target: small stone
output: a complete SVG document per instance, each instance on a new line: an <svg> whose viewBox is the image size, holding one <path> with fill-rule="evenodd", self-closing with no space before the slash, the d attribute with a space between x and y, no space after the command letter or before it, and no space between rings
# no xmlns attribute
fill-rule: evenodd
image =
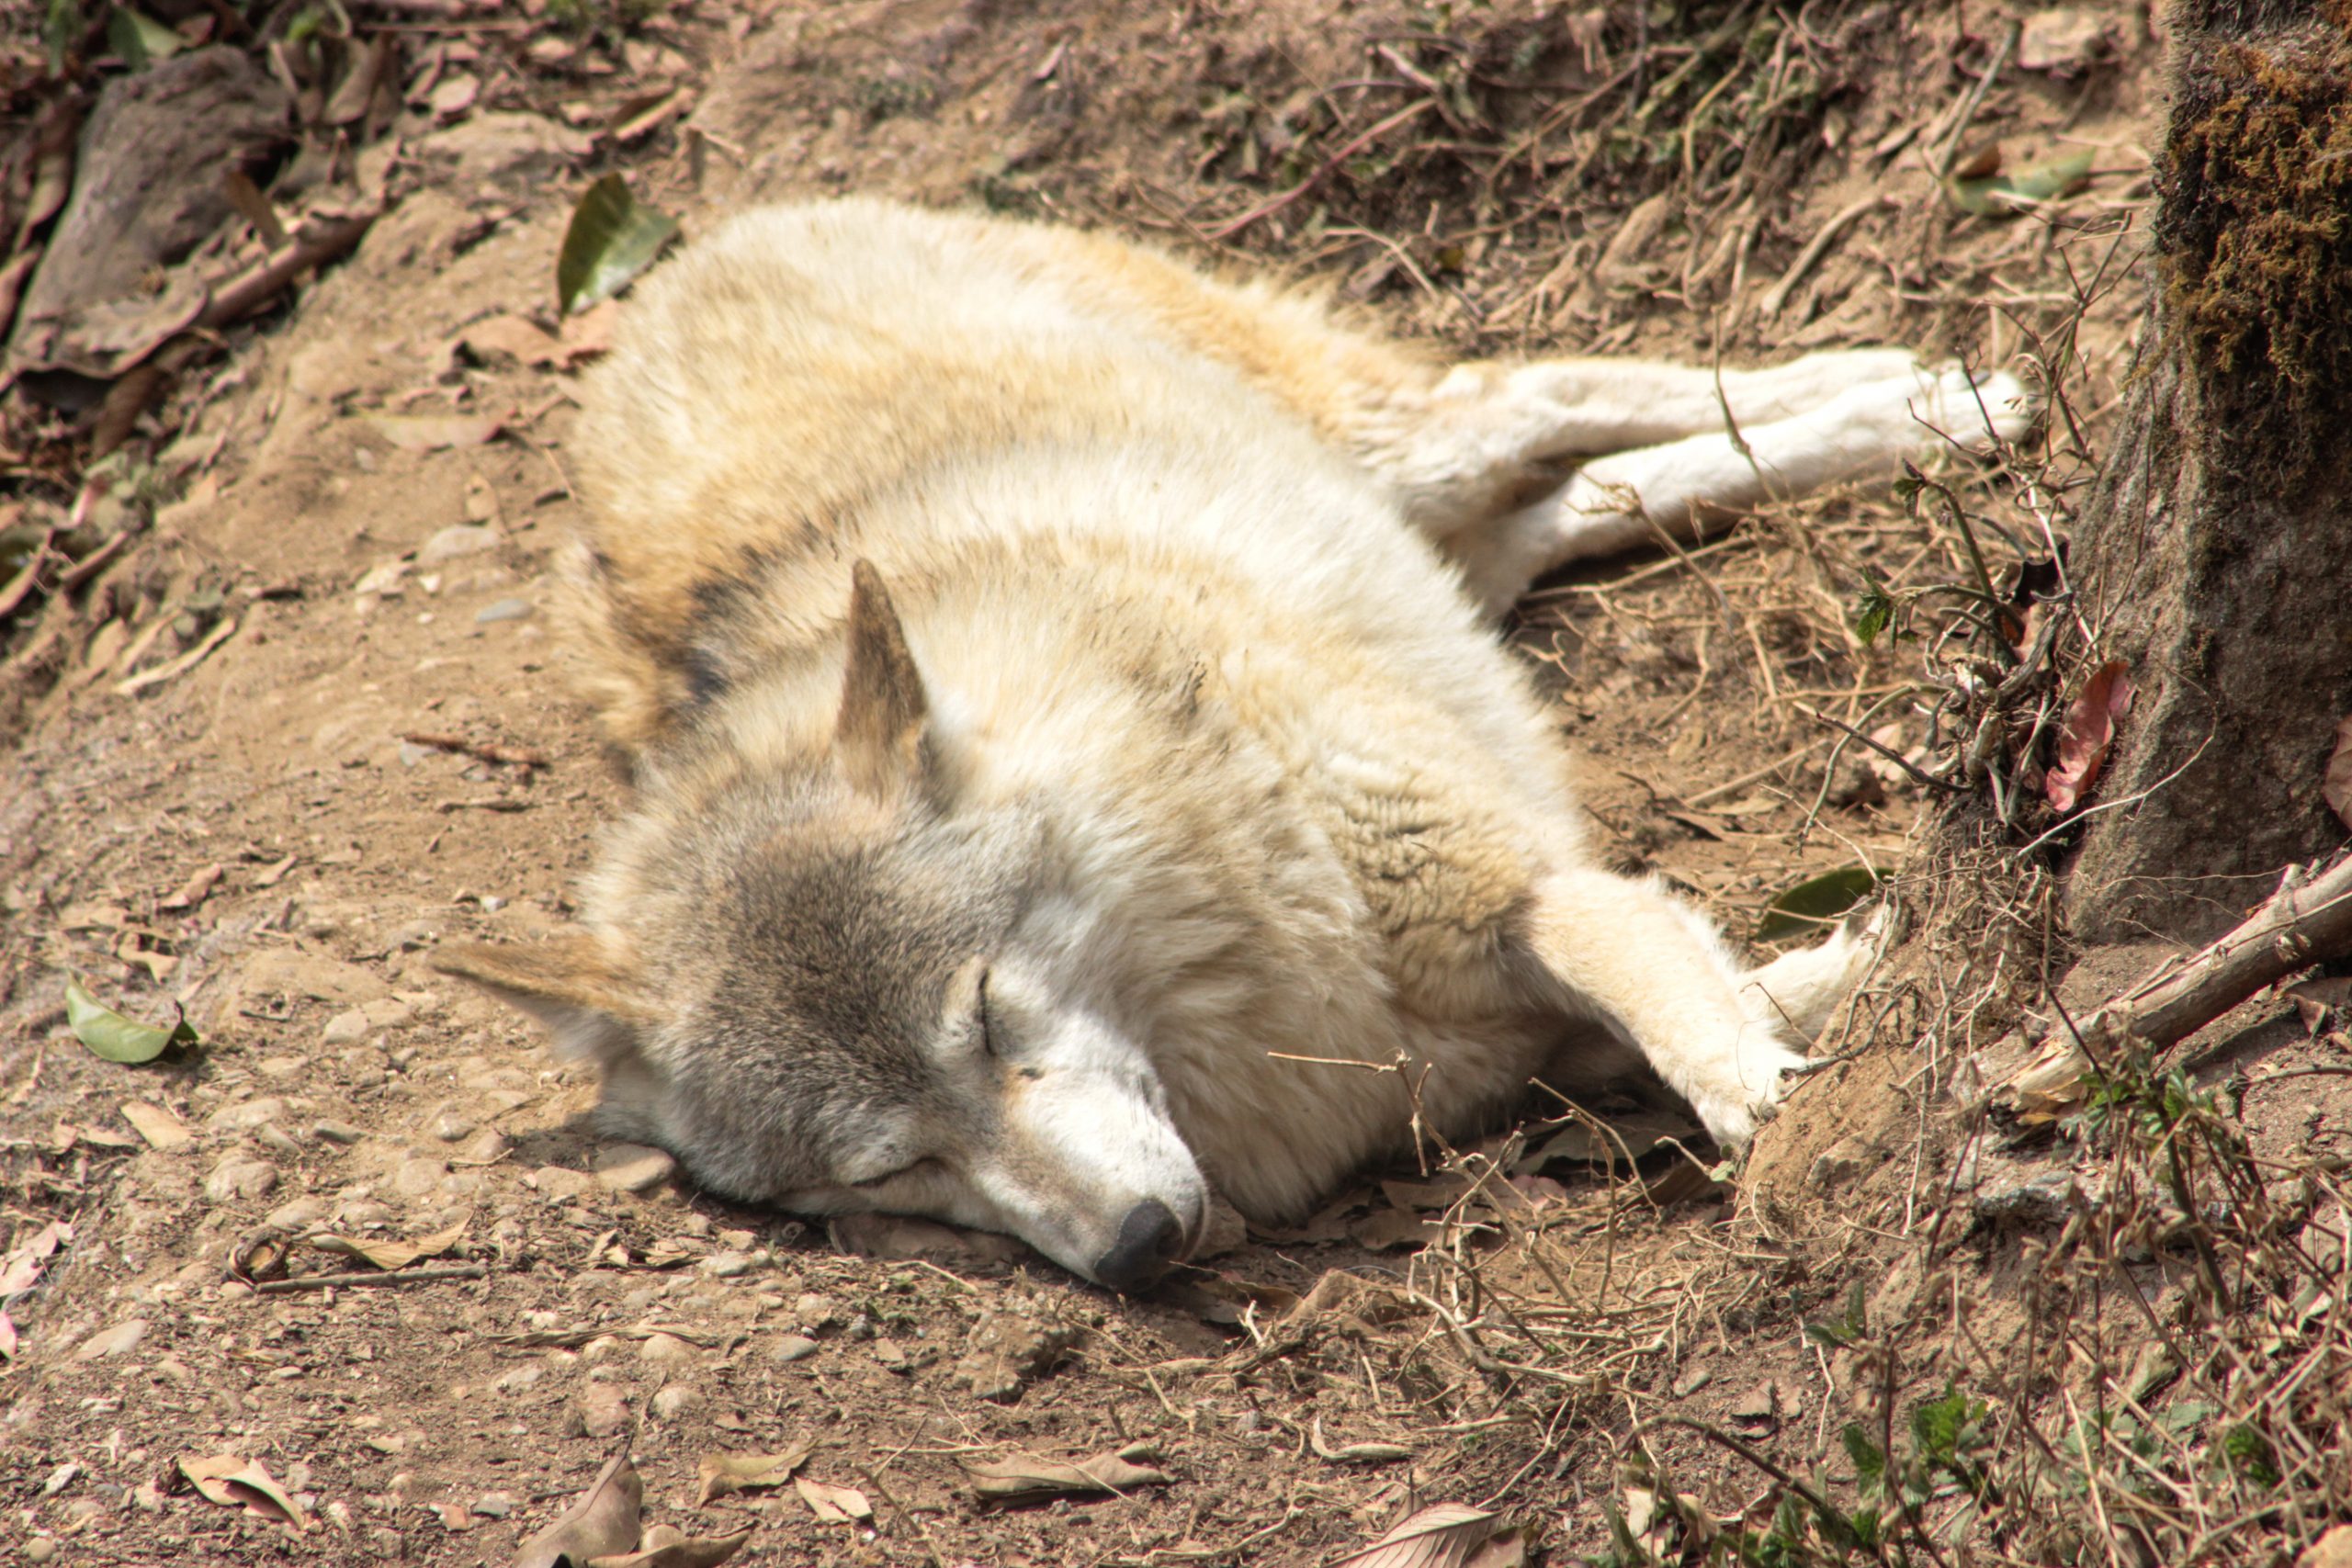
<svg viewBox="0 0 2352 1568"><path fill-rule="evenodd" d="M314 1229L325 1219L328 1210L325 1201L315 1196L306 1196L280 1205L269 1212L264 1218L264 1226L293 1234Z"/></svg>
<svg viewBox="0 0 2352 1568"><path fill-rule="evenodd" d="M742 1251L729 1250L717 1253L705 1259L700 1267L704 1273L714 1278L737 1278L750 1272L756 1262L752 1256Z"/></svg>
<svg viewBox="0 0 2352 1568"><path fill-rule="evenodd" d="M206 1124L210 1130L234 1133L248 1132L265 1123L281 1120L286 1111L285 1100L273 1097L265 1097L225 1107L208 1117Z"/></svg>
<svg viewBox="0 0 2352 1568"><path fill-rule="evenodd" d="M969 1349L954 1369L954 1380L981 1399L1003 1403L1014 1399L1026 1385L1053 1369L1076 1341L1076 1329L1066 1324L1040 1319L1018 1312L985 1310L968 1337Z"/></svg>
<svg viewBox="0 0 2352 1568"><path fill-rule="evenodd" d="M656 1392L650 1403L650 1410L655 1418L664 1421L673 1421L701 1408L706 1402L700 1392L688 1385L670 1384Z"/></svg>
<svg viewBox="0 0 2352 1568"><path fill-rule="evenodd" d="M502 1519L510 1517L517 1507L517 1499L511 1494L503 1492L491 1492L475 1500L471 1506L474 1514L486 1517Z"/></svg>
<svg viewBox="0 0 2352 1568"><path fill-rule="evenodd" d="M477 1131L478 1123L453 1111L444 1111L434 1121L431 1131L435 1139L447 1143L458 1143Z"/></svg>
<svg viewBox="0 0 2352 1568"><path fill-rule="evenodd" d="M315 1135L329 1143L346 1147L357 1144L366 1136L365 1130L350 1123L334 1121L322 1121L314 1123L312 1130Z"/></svg>
<svg viewBox="0 0 2352 1568"><path fill-rule="evenodd" d="M441 1160L425 1157L413 1157L403 1161L392 1176L390 1185L395 1194L411 1199L427 1196L439 1191L449 1172L447 1165Z"/></svg>
<svg viewBox="0 0 2352 1568"><path fill-rule="evenodd" d="M435 749L427 747L410 741L403 741L397 751L397 760L403 768L414 768L430 757L436 754Z"/></svg>
<svg viewBox="0 0 2352 1568"><path fill-rule="evenodd" d="M253 1135L255 1141L270 1150L290 1158L299 1158L302 1152L300 1145L287 1133L274 1122L266 1122L254 1129Z"/></svg>
<svg viewBox="0 0 2352 1568"><path fill-rule="evenodd" d="M503 1158L512 1146L510 1140L494 1128L481 1128L477 1130L454 1152L453 1158L462 1163L477 1165L490 1165Z"/></svg>
<svg viewBox="0 0 2352 1568"><path fill-rule="evenodd" d="M661 1365L697 1364L702 1359L701 1352L690 1343L675 1336L658 1332L651 1335L641 1343L639 1353L639 1359L647 1364Z"/></svg>
<svg viewBox="0 0 2352 1568"><path fill-rule="evenodd" d="M213 1201L222 1203L264 1197L276 1188L279 1175L274 1167L265 1162L232 1156L215 1167L203 1182L203 1194Z"/></svg>
<svg viewBox="0 0 2352 1568"><path fill-rule="evenodd" d="M421 568L494 548L501 540L497 532L484 525L456 525L439 530L428 538L417 551L416 565Z"/></svg>
<svg viewBox="0 0 2352 1568"><path fill-rule="evenodd" d="M536 1385L545 1376L545 1367L542 1363L531 1362L514 1368L493 1379L491 1384L492 1391L503 1393L512 1393L526 1391Z"/></svg>
<svg viewBox="0 0 2352 1568"><path fill-rule="evenodd" d="M363 1041L371 1030L367 1013L362 1010L354 1008L338 1013L330 1018L322 1029L321 1038L322 1043L331 1046L351 1045Z"/></svg>
<svg viewBox="0 0 2352 1568"><path fill-rule="evenodd" d="M511 597L499 600L478 611L474 618L477 624L486 625L525 619L534 614L535 606L527 600Z"/></svg>
<svg viewBox="0 0 2352 1568"><path fill-rule="evenodd" d="M414 1009L406 1001L397 997L385 997L368 1001L361 1010L371 1026L379 1029L392 1029L403 1027L413 1022L416 1016Z"/></svg>
<svg viewBox="0 0 2352 1568"><path fill-rule="evenodd" d="M805 1292L794 1302L793 1314L796 1322L804 1331L813 1334L842 1320L839 1303L830 1297L817 1292Z"/></svg>
<svg viewBox="0 0 2352 1568"><path fill-rule="evenodd" d="M778 1364L787 1364L800 1360L815 1354L820 1348L818 1341L797 1334L782 1337L769 1350L769 1359Z"/></svg>
<svg viewBox="0 0 2352 1568"><path fill-rule="evenodd" d="M28 1540L24 1549L24 1555L28 1562L37 1563L47 1563L56 1559L59 1549L56 1538L40 1534Z"/></svg>
<svg viewBox="0 0 2352 1568"><path fill-rule="evenodd" d="M876 1339L872 1348L873 1359L888 1371L904 1375L912 1370L908 1355L904 1348L891 1339Z"/></svg>
<svg viewBox="0 0 2352 1568"><path fill-rule="evenodd" d="M1711 1369L1702 1364L1689 1368L1677 1377L1670 1388L1675 1398L1686 1398L1706 1386L1713 1381L1713 1374Z"/></svg>
<svg viewBox="0 0 2352 1568"><path fill-rule="evenodd" d="M77 1362L122 1354L136 1347L148 1332L149 1323L141 1319L130 1319L94 1334L85 1340L74 1354Z"/></svg>
<svg viewBox="0 0 2352 1568"><path fill-rule="evenodd" d="M610 1438L625 1430L630 1421L626 1398L617 1387L606 1382L591 1382L582 1388L571 1406L571 1424L577 1427L577 1435L597 1438Z"/></svg>
<svg viewBox="0 0 2352 1568"><path fill-rule="evenodd" d="M597 1189L597 1179L584 1172L562 1167L545 1166L531 1174L526 1180L551 1202L569 1201L587 1197Z"/></svg>
<svg viewBox="0 0 2352 1568"><path fill-rule="evenodd" d="M610 1190L638 1193L648 1191L669 1179L675 1169L675 1160L669 1153L646 1145L628 1144L606 1145L594 1158L595 1179Z"/></svg>

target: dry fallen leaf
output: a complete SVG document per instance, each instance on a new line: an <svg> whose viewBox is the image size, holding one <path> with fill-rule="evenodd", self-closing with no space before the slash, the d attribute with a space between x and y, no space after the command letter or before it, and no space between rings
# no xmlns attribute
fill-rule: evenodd
<svg viewBox="0 0 2352 1568"><path fill-rule="evenodd" d="M458 344L477 359L509 358L529 367L544 367L557 362L564 354L564 347L557 337L524 317L510 314L492 317L469 326L458 335Z"/></svg>
<svg viewBox="0 0 2352 1568"><path fill-rule="evenodd" d="M174 1113L164 1107L148 1102L135 1100L122 1103L119 1109L124 1119L152 1148L164 1152L171 1152L190 1144L194 1136Z"/></svg>
<svg viewBox="0 0 2352 1568"><path fill-rule="evenodd" d="M699 1486L695 1506L703 1507L718 1497L736 1491L785 1485L810 1455L812 1445L802 1441L785 1450L770 1454L706 1454L698 1466Z"/></svg>
<svg viewBox="0 0 2352 1568"><path fill-rule="evenodd" d="M674 1528L662 1524L647 1530L639 1550L628 1553L589 1558L584 1568L714 1568L734 1555L748 1540L756 1525L748 1525L729 1536L692 1538Z"/></svg>
<svg viewBox="0 0 2352 1568"><path fill-rule="evenodd" d="M2074 811L2095 784L2102 769L2119 721L2129 713L2135 692L2122 661L2109 661L2094 671L2063 717L2057 746L2057 761L2045 777L2044 793L2053 808L2063 813Z"/></svg>
<svg viewBox="0 0 2352 1568"><path fill-rule="evenodd" d="M2352 716L2348 716L2338 723L2335 748L2324 770L2322 789L2324 800L2336 816L2348 829L2352 829Z"/></svg>
<svg viewBox="0 0 2352 1568"><path fill-rule="evenodd" d="M1524 1562L1525 1532L1494 1514L1460 1505L1442 1504L1421 1509L1370 1544L1333 1561L1329 1568L1501 1568Z"/></svg>
<svg viewBox="0 0 2352 1568"><path fill-rule="evenodd" d="M0 1260L0 1298L11 1297L30 1289L39 1278L41 1263L55 1253L60 1245L73 1238L73 1225L64 1222L51 1222Z"/></svg>
<svg viewBox="0 0 2352 1568"><path fill-rule="evenodd" d="M855 1521L871 1517L873 1510L865 1495L854 1488L816 1482L805 1476L796 1476L793 1482L796 1491L820 1521L829 1523Z"/></svg>
<svg viewBox="0 0 2352 1568"><path fill-rule="evenodd" d="M311 1247L355 1258L388 1271L403 1268L415 1261L445 1253L461 1238L471 1221L470 1213L455 1225L435 1235L411 1241L363 1239L331 1234L311 1235L303 1239Z"/></svg>
<svg viewBox="0 0 2352 1568"><path fill-rule="evenodd" d="M299 1533L310 1529L310 1521L299 1504L281 1489L261 1463L232 1455L182 1456L176 1467L206 1500L223 1506L241 1506L264 1518L288 1524Z"/></svg>
<svg viewBox="0 0 2352 1568"><path fill-rule="evenodd" d="M200 904L222 877L225 868L220 863L213 863L194 873L179 889L158 903L157 908L162 910L180 910L192 908Z"/></svg>
<svg viewBox="0 0 2352 1568"><path fill-rule="evenodd" d="M1172 1479L1160 1470L1135 1463L1126 1456L1138 1451L1133 1449L1071 1462L1020 1451L1000 1461L963 1461L977 1495L985 1504L1008 1505L1069 1495L1120 1495L1141 1486L1169 1484Z"/></svg>
<svg viewBox="0 0 2352 1568"><path fill-rule="evenodd" d="M2313 978L2290 987L2285 994L2295 1004L2307 1029L2313 1035L2319 1034L2332 1017L2342 1017L2352 1012L2352 976L2336 976Z"/></svg>
<svg viewBox="0 0 2352 1568"><path fill-rule="evenodd" d="M636 1551L640 1540L642 1483L625 1450L612 1459L571 1507L522 1543L514 1568L553 1568L567 1561L576 1566L595 1558Z"/></svg>

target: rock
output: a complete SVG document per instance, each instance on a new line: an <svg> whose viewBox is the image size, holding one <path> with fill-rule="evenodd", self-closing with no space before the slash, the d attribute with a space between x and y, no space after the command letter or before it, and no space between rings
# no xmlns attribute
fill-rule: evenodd
<svg viewBox="0 0 2352 1568"><path fill-rule="evenodd" d="M456 1162L472 1165L490 1165L503 1159L512 1147L510 1139L493 1128L479 1128L464 1140L451 1156Z"/></svg>
<svg viewBox="0 0 2352 1568"><path fill-rule="evenodd" d="M2298 1560L2296 1568L2352 1568L2352 1524L2341 1524L2331 1528L2311 1545Z"/></svg>
<svg viewBox="0 0 2352 1568"><path fill-rule="evenodd" d="M663 1387L653 1395L649 1406L651 1415L658 1420L673 1421L699 1410L706 1403L705 1396L698 1391L688 1385L672 1383Z"/></svg>
<svg viewBox="0 0 2352 1568"><path fill-rule="evenodd" d="M527 1181L550 1201L557 1202L574 1201L587 1197L598 1190L597 1179L587 1173L562 1167L544 1166L531 1174Z"/></svg>
<svg viewBox="0 0 2352 1568"><path fill-rule="evenodd" d="M630 1421L626 1397L618 1388L609 1383L592 1382L582 1388L571 1405L570 1424L577 1428L577 1435L594 1438L610 1438L626 1430Z"/></svg>
<svg viewBox="0 0 2352 1568"><path fill-rule="evenodd" d="M289 105L285 92L239 48L220 46L193 50L106 81L85 125L74 163L74 188L21 300L10 366L18 373L62 369L107 379L134 365L195 313L183 308L160 309L183 292L198 310L205 298L198 279L189 290L168 279L158 296L153 277L176 266L237 215L222 186L222 171L255 165L287 140Z"/></svg>
<svg viewBox="0 0 2352 1568"><path fill-rule="evenodd" d="M277 1168L265 1162L232 1156L216 1166L204 1180L202 1190L208 1200L222 1203L263 1198L275 1189L278 1179Z"/></svg>
<svg viewBox="0 0 2352 1568"><path fill-rule="evenodd" d="M842 1321L842 1316L839 1303L831 1297L818 1292L805 1292L794 1302L793 1314L795 1320L804 1331L813 1334Z"/></svg>
<svg viewBox="0 0 2352 1568"><path fill-rule="evenodd" d="M529 601L518 598L503 598L485 606L477 612L474 617L476 624L486 625L525 619L534 613L535 607Z"/></svg>
<svg viewBox="0 0 2352 1568"><path fill-rule="evenodd" d="M317 1228L325 1218L328 1209L325 1201L317 1197L306 1196L280 1205L264 1216L263 1224L267 1228L291 1233L299 1233Z"/></svg>
<svg viewBox="0 0 2352 1568"><path fill-rule="evenodd" d="M455 525L435 532L418 549L415 565L424 568L496 547L502 538L496 531L484 525Z"/></svg>
<svg viewBox="0 0 2352 1568"><path fill-rule="evenodd" d="M511 1494L504 1492L491 1492L475 1500L471 1506L472 1512L481 1517L497 1519L506 1518L514 1513L518 1506L518 1500Z"/></svg>
<svg viewBox="0 0 2352 1568"><path fill-rule="evenodd" d="M703 1359L701 1351L686 1340L665 1333L657 1333L649 1336L640 1345L639 1353L639 1360L651 1365L687 1365L699 1364Z"/></svg>
<svg viewBox="0 0 2352 1568"><path fill-rule="evenodd" d="M546 116L515 112L478 112L452 126L413 141L405 151L426 163L455 163L449 184L456 189L493 183L518 193L538 194L539 183L591 153L594 139L566 128Z"/></svg>
<svg viewBox="0 0 2352 1568"><path fill-rule="evenodd" d="M1813 1190L1826 1192L1850 1183L1875 1154L1869 1145L1858 1138L1845 1137L1838 1140L1817 1156L1810 1168L1809 1181Z"/></svg>
<svg viewBox="0 0 2352 1568"><path fill-rule="evenodd" d="M134 1318L124 1321L90 1336L74 1350L74 1360L84 1361L122 1354L136 1347L150 1328L147 1321Z"/></svg>
<svg viewBox="0 0 2352 1568"><path fill-rule="evenodd" d="M543 1363L530 1362L512 1369L492 1379L491 1385L493 1392L510 1393L525 1391L536 1385L546 1375Z"/></svg>
<svg viewBox="0 0 2352 1568"><path fill-rule="evenodd" d="M771 1348L768 1353L770 1359L778 1364L787 1364L800 1360L815 1354L820 1348L817 1341L803 1335L794 1334L782 1337Z"/></svg>
<svg viewBox="0 0 2352 1568"><path fill-rule="evenodd" d="M2062 77L2075 75L2109 50L2109 17L2087 7L2059 6L2036 11L2023 18L2017 44L2017 64L2026 71L2046 71Z"/></svg>
<svg viewBox="0 0 2352 1568"><path fill-rule="evenodd" d="M427 1196L439 1192L450 1169L444 1161L427 1157L413 1157L403 1161L392 1175L390 1187L397 1195L413 1199Z"/></svg>
<svg viewBox="0 0 2352 1568"><path fill-rule="evenodd" d="M1076 1331L1068 1324L1013 1310L985 1310L968 1337L970 1348L954 1368L953 1380L982 1400L1012 1402L1029 1382L1049 1371L1076 1342Z"/></svg>
<svg viewBox="0 0 2352 1568"><path fill-rule="evenodd" d="M445 1110L435 1118L431 1128L432 1135L441 1142L457 1143L463 1141L477 1130L479 1124L454 1110Z"/></svg>
<svg viewBox="0 0 2352 1568"><path fill-rule="evenodd" d="M35 1563L48 1563L56 1558L59 1549L56 1538L45 1535L38 1535L31 1538L24 1546L24 1556L28 1562Z"/></svg>
<svg viewBox="0 0 2352 1568"><path fill-rule="evenodd" d="M596 1179L610 1190L643 1193L667 1180L675 1169L675 1159L667 1152L646 1145L628 1144L612 1144L600 1150L594 1161Z"/></svg>
<svg viewBox="0 0 2352 1568"><path fill-rule="evenodd" d="M274 994L301 996L344 1007L359 1007L390 994L388 986L372 973L355 964L293 949L271 949L248 957L239 970L235 990L240 998Z"/></svg>
<svg viewBox="0 0 2352 1568"><path fill-rule="evenodd" d="M2036 1171L2021 1167L1985 1170L1970 1206L1977 1220L1991 1224L2057 1225L2065 1222L2081 1198L2073 1172L2064 1168Z"/></svg>
<svg viewBox="0 0 2352 1568"><path fill-rule="evenodd" d="M313 1124L313 1133L320 1138L329 1143L346 1147L356 1144L366 1136L365 1130L350 1123L335 1121L321 1121Z"/></svg>
<svg viewBox="0 0 2352 1568"><path fill-rule="evenodd" d="M285 1115L286 1104L281 1099L265 1097L221 1108L207 1118L206 1126L212 1131L233 1133L249 1132L264 1124L279 1121Z"/></svg>
<svg viewBox="0 0 2352 1568"><path fill-rule="evenodd" d="M322 1030L321 1040L322 1044L333 1046L351 1045L363 1041L370 1031L369 1020L364 1010L355 1008L339 1012L331 1017Z"/></svg>
<svg viewBox="0 0 2352 1568"><path fill-rule="evenodd" d="M715 1254L705 1259L700 1266L702 1273L716 1278L737 1278L748 1273L756 1266L756 1260L748 1253L736 1250L726 1250Z"/></svg>

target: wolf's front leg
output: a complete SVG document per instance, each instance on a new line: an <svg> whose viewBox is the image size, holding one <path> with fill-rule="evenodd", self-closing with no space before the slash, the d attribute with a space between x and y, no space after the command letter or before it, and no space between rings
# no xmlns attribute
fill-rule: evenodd
<svg viewBox="0 0 2352 1568"><path fill-rule="evenodd" d="M1582 869L1555 873L1535 887L1528 938L1534 955L1560 988L1562 1006L1612 1020L1672 1089L1688 1100L1715 1140L1729 1146L1746 1144L1781 1093L1781 1074L1805 1062L1778 1029L1742 1006L1740 970L1711 923L1653 885Z"/></svg>

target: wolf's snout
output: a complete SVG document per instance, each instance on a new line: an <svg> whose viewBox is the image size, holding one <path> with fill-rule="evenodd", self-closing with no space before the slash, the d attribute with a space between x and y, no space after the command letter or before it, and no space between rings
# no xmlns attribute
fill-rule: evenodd
<svg viewBox="0 0 2352 1568"><path fill-rule="evenodd" d="M1184 1246L1184 1231L1175 1213L1162 1201L1151 1198L1136 1204L1125 1217L1114 1244L1092 1266L1093 1278L1111 1289L1130 1293L1148 1288L1164 1275Z"/></svg>

